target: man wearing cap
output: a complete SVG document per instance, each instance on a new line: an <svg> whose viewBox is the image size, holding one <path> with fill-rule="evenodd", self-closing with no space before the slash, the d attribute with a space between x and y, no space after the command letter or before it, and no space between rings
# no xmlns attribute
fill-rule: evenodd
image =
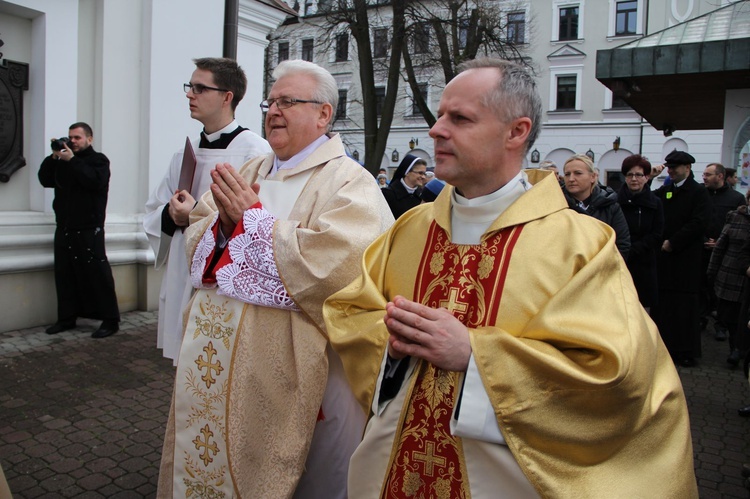
<svg viewBox="0 0 750 499"><path fill-rule="evenodd" d="M718 163L709 163L703 173L703 182L707 189L712 210L712 214L705 237L704 248L702 260L702 277L700 297L702 301L700 309L702 314L701 325L705 327L708 315L717 308L717 301L713 289L713 285L709 283L706 274L711 255L724 225L727 214L746 204L744 196L729 185L726 181L726 170L724 166ZM726 341L728 333L726 323L719 318L715 325L715 339L719 341Z"/></svg>
<svg viewBox="0 0 750 499"><path fill-rule="evenodd" d="M664 239L658 259L659 303L654 312L654 319L673 360L684 367L693 367L701 353L699 321L699 293L701 277L701 263L704 235L710 221L711 209L707 189L695 181L691 168L696 159L685 151L673 151L666 156L665 163L671 183L661 187L655 192L664 205Z"/></svg>

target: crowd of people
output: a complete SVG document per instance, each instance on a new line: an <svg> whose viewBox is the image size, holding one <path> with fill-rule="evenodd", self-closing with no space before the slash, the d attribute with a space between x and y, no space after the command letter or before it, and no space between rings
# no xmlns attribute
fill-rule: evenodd
<svg viewBox="0 0 750 499"><path fill-rule="evenodd" d="M692 366L700 355L700 315L716 312L717 340L729 339L728 363L737 365L749 347L750 218L745 199L728 184L729 171L720 164L708 165L702 186L694 180L692 155L674 150L657 166L641 155L627 156L621 166L625 181L618 193L601 183L591 158L575 154L564 163L562 179L554 162L532 171L521 168L541 129L541 101L535 81L523 66L488 57L466 62L441 95L437 121L429 132L435 143L434 180L424 158L407 153L389 181L384 171L375 178L346 154L341 138L330 130L339 96L333 75L307 61L284 61L273 70L273 86L260 106L264 113L265 139L243 128L233 118L248 84L244 73L234 60L195 59L196 68L185 88L192 118L203 124L203 133L179 150L148 204L144 225L159 265L167 265L160 302L158 343L178 367L159 477L159 496L332 497L496 497L501 490L514 497L564 496L697 497L687 405L675 365ZM56 213L67 193L61 189L86 155L100 154L74 144L46 159L39 180L56 190ZM102 317L105 335L117 331L117 308L91 312L62 305L55 333L74 326L76 316ZM60 210L56 246L69 238L71 226ZM103 217L80 227L103 240ZM653 191L650 183L665 167L670 181ZM103 288L111 281L105 257L98 260ZM100 174L105 204L108 163L101 154ZM183 184L186 163L194 172L191 184Z"/></svg>

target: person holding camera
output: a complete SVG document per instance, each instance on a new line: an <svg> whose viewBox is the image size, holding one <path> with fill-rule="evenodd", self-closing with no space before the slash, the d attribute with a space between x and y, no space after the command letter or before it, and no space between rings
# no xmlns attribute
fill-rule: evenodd
<svg viewBox="0 0 750 499"><path fill-rule="evenodd" d="M58 318L55 324L46 329L46 334L56 334L76 327L77 317L103 320L100 326L91 336L95 338L103 338L118 332L120 318L113 276L105 251L104 227L110 175L109 159L93 149L93 131L87 123L77 122L70 126L68 137L52 141L52 154L43 160L38 175L41 185L47 188L54 188L55 197L53 203L57 226L54 239L54 267L57 298Z"/></svg>

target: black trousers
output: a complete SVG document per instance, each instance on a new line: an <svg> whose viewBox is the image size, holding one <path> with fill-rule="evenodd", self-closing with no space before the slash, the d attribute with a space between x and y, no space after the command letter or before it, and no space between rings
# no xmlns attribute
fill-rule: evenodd
<svg viewBox="0 0 750 499"><path fill-rule="evenodd" d="M70 229L58 227L55 233L54 245L55 277L58 305L58 322L72 322L78 317L119 322L120 317L112 272L106 256L103 228L85 229Z"/></svg>

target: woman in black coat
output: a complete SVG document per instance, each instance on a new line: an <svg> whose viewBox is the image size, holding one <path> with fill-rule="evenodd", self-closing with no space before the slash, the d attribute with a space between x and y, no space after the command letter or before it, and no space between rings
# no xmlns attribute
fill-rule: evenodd
<svg viewBox="0 0 750 499"><path fill-rule="evenodd" d="M406 154L396 171L389 185L381 190L392 212L394 219L398 219L405 212L421 203L421 191L426 179L426 161L412 154Z"/></svg>
<svg viewBox="0 0 750 499"><path fill-rule="evenodd" d="M630 247L630 237L628 227L617 200L617 195L610 187L598 185L598 173L589 157L585 155L580 154L570 157L563 166L565 184L563 191L570 207L580 213L591 216L605 223L614 229L616 236L616 245L623 258L627 260Z"/></svg>
<svg viewBox="0 0 750 499"><path fill-rule="evenodd" d="M657 255L663 241L664 217L662 203L651 190L648 184L651 168L650 162L641 155L630 155L623 160L621 170L626 180L618 194L618 201L627 222L630 234L631 246L628 258L626 263L634 282L641 304L648 310L658 302Z"/></svg>

